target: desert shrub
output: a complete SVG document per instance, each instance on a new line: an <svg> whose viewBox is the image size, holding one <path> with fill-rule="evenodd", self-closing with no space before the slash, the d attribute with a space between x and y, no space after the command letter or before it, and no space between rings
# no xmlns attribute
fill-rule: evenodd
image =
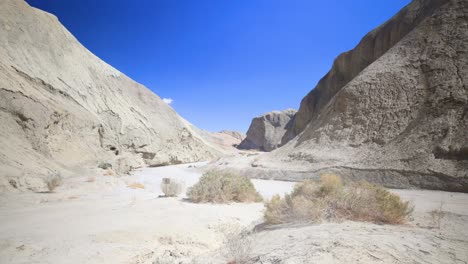
<svg viewBox="0 0 468 264"><path fill-rule="evenodd" d="M62 184L62 178L60 174L55 172L53 173L49 173L48 177L45 180L45 182L47 186L48 192L53 192L56 188Z"/></svg>
<svg viewBox="0 0 468 264"><path fill-rule="evenodd" d="M303 180L305 181L296 184L292 193L291 196L295 197L298 196L302 196L306 198L311 200L317 198L320 187L315 181L311 180Z"/></svg>
<svg viewBox="0 0 468 264"><path fill-rule="evenodd" d="M288 222L292 221L288 218L292 217L292 214L291 209L286 203L286 199L281 199L280 195L274 195L270 200L265 203L266 211L265 209L264 217L267 223L272 224L279 224Z"/></svg>
<svg viewBox="0 0 468 264"><path fill-rule="evenodd" d="M384 188L364 181L353 185L346 188L340 200L338 209L346 215L345 218L353 220L376 222L394 224L400 224L406 221L407 217L412 213L413 207L409 202L401 200L399 196L390 192Z"/></svg>
<svg viewBox="0 0 468 264"><path fill-rule="evenodd" d="M309 199L304 196L300 195L290 195L286 194L284 200L278 195L273 196L271 200L266 202L266 209L264 215L266 222L270 224L277 224L293 222L316 222L320 221L322 214L323 206L323 202L319 199Z"/></svg>
<svg viewBox="0 0 468 264"><path fill-rule="evenodd" d="M167 178L164 178L162 182L161 183L161 189L165 196L170 197L174 197L180 195L182 191L183 185L182 183L176 180Z"/></svg>
<svg viewBox="0 0 468 264"><path fill-rule="evenodd" d="M447 213L443 210L444 204L444 203L445 202L441 201L439 208L432 210L429 213L431 216L433 224L434 227L440 229L441 227L442 221L446 214Z"/></svg>
<svg viewBox="0 0 468 264"><path fill-rule="evenodd" d="M224 254L227 259L229 264L245 264L249 263L252 251L253 241L248 231L248 230L237 227L231 227L231 228L223 230L224 240Z"/></svg>
<svg viewBox="0 0 468 264"><path fill-rule="evenodd" d="M204 174L197 183L188 190L187 195L190 200L197 203L212 202L216 203L239 202L256 202L261 201L261 197L256 190L249 178L229 173L216 171L211 171Z"/></svg>
<svg viewBox="0 0 468 264"><path fill-rule="evenodd" d="M277 195L265 203L266 209L264 215L265 221L269 224L277 224L295 222L320 222L322 219L339 221L345 219L360 221L366 221L382 223L399 224L403 223L411 213L413 208L409 202L402 201L399 196L390 192L382 187L365 182L353 183L344 186L340 177L335 175L328 174L321 177L319 182L307 180L296 185L291 195L287 195L283 198Z"/></svg>
<svg viewBox="0 0 468 264"><path fill-rule="evenodd" d="M343 188L343 184L341 178L338 176L334 174L326 173L328 174L323 174L320 179L321 183L321 191L325 194L336 192L338 192Z"/></svg>
<svg viewBox="0 0 468 264"><path fill-rule="evenodd" d="M376 186L374 185L375 196L376 200L376 205L378 214L378 218L376 220L386 223L397 224L403 223L406 219L412 212L414 208L408 201L402 201L399 196L390 192L382 187Z"/></svg>

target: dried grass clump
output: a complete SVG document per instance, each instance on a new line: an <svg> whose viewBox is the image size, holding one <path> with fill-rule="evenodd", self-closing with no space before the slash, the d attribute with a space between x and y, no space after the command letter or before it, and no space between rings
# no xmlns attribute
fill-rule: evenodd
<svg viewBox="0 0 468 264"><path fill-rule="evenodd" d="M296 184L293 192L282 199L279 195L274 196L271 200L266 203L265 219L268 224L276 224L296 222L310 222L314 223L319 222L324 219L340 221L345 219L359 221L365 221L381 223L398 224L404 223L409 215L412 213L413 208L409 202L402 201L398 195L391 193L382 187L365 182L355 183L344 185L340 177L332 174L326 174L321 177L320 182L316 182L309 180Z"/></svg>
<svg viewBox="0 0 468 264"><path fill-rule="evenodd" d="M266 210L264 214L265 219L268 224L278 224L296 222L320 222L322 217L322 212L324 204L320 199L309 199L304 196L300 195L295 196L294 194L290 195L286 194L284 200L278 195L273 196L271 200L266 203Z"/></svg>
<svg viewBox="0 0 468 264"><path fill-rule="evenodd" d="M59 173L53 172L55 173L49 173L48 177L45 180L45 182L47 186L48 192L50 193L54 192L55 189L62 184L62 177Z"/></svg>
<svg viewBox="0 0 468 264"><path fill-rule="evenodd" d="M320 179L321 183L321 191L326 194L333 193L335 193L341 191L343 187L343 183L340 177L334 174L326 173L328 174L323 174Z"/></svg>
<svg viewBox="0 0 468 264"><path fill-rule="evenodd" d="M439 208L432 210L428 213L431 215L433 224L434 227L440 229L441 227L442 221L443 219L446 215L446 213L443 208L444 208L445 203L442 201L441 202Z"/></svg>
<svg viewBox="0 0 468 264"><path fill-rule="evenodd" d="M240 202L258 202L262 200L262 198L256 190L250 179L244 176L235 175L230 173L215 171L211 171L204 174L196 184L188 190L187 195L190 200L197 203L203 203L210 202L217 203Z"/></svg>
<svg viewBox="0 0 468 264"><path fill-rule="evenodd" d="M228 260L228 264L244 264L251 263L250 260L252 252L253 246L253 241L249 231L239 226L232 225L228 225L223 231L224 237L224 244L223 251L224 255Z"/></svg>
<svg viewBox="0 0 468 264"><path fill-rule="evenodd" d="M372 222L394 224L401 224L405 222L408 217L413 211L414 207L407 201L402 201L399 196L390 192L384 188L364 181L357 184L352 185L346 189L346 191L340 201L338 201L338 209L347 215L347 219Z"/></svg>
<svg viewBox="0 0 468 264"><path fill-rule="evenodd" d="M161 186L160 186L162 191L166 197L174 197L180 195L182 191L183 185L182 183L176 180L167 178L164 178L162 182L161 181Z"/></svg>
<svg viewBox="0 0 468 264"><path fill-rule="evenodd" d="M135 182L128 184L127 187L133 189L143 189L145 188L144 184L138 182Z"/></svg>

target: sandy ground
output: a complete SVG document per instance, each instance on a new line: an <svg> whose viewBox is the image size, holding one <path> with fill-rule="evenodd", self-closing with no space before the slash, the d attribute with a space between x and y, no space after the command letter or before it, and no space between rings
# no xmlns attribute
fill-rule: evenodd
<svg viewBox="0 0 468 264"><path fill-rule="evenodd" d="M94 182L87 182L88 178L75 178L67 181L53 193L48 194L28 193L17 194L0 197L0 263L151 263L156 257L168 251L182 258L195 255L219 247L222 240L221 228L226 225L238 225L245 226L254 224L261 219L263 204L233 204L227 205L195 204L185 201L181 198L159 198L160 192L159 185L163 177L177 178L185 181L187 187L196 182L200 174L197 170L186 165L173 166L147 169L134 172L131 176L118 178L111 176L97 176ZM146 189L130 189L126 185L135 182L143 183Z"/></svg>
<svg viewBox="0 0 468 264"><path fill-rule="evenodd" d="M341 223L324 223L312 225L286 225L260 229L245 239L244 243L251 243L251 251L249 255L252 263L271 264L326 263L403 263L468 263L468 194L421 190L391 190L415 205L415 210L409 222L404 225L380 225L368 223L346 221ZM217 250L200 256L196 259L197 263L228 263L230 254L227 248L223 247ZM445 216L442 220L440 229L435 227L435 223L428 212L440 207L442 201Z"/></svg>
<svg viewBox="0 0 468 264"><path fill-rule="evenodd" d="M162 177L175 178L185 182L185 186L190 186L197 181L201 174L198 169L205 163L142 169L134 172L130 177L101 176L94 178L70 178L53 193L46 194L32 193L11 194L0 196L0 263L151 263L156 260L160 263L185 263L198 254L198 263L226 263L228 259L222 253L223 230L235 226L252 228L262 221L263 205L258 203L221 205L207 204L194 204L184 200L184 196L177 198L160 198L161 192L159 187ZM252 259L260 263L344 263L348 260L352 263L467 263L468 233L468 194L410 190L393 190L416 205L415 218L406 226L383 226L364 223L344 222L298 227L286 226L272 230L263 230L253 235ZM252 180L258 191L267 198L277 193L282 194L291 190L293 183L263 180ZM431 220L426 212L438 207L442 200L448 213L440 230L431 228ZM131 189L127 185L135 182L142 183L146 189Z"/></svg>

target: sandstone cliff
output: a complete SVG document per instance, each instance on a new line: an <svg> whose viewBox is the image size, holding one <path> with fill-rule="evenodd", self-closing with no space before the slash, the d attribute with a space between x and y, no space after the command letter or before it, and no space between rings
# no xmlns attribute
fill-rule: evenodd
<svg viewBox="0 0 468 264"><path fill-rule="evenodd" d="M83 168L94 168L101 162L110 163L117 172L127 172L130 168L146 165L156 166L165 164L205 160L219 154L215 147L209 146L193 126L183 119L156 95L98 58L81 45L60 23L55 16L31 7L22 0L1 0L0 6L0 189L9 188L44 190L42 178L51 173L60 173L64 176L75 173L84 173Z"/></svg>
<svg viewBox="0 0 468 264"><path fill-rule="evenodd" d="M267 113L253 119L247 133L246 137L237 148L242 149L255 149L263 151L271 151L281 145L281 140L288 128L292 123L292 119L297 111L292 109L288 109L283 111L275 111Z"/></svg>
<svg viewBox="0 0 468 264"><path fill-rule="evenodd" d="M332 69L303 100L287 139L293 138L284 146L272 152L252 159L252 169L248 172L251 176L294 180L316 176L325 171L334 171L350 179L365 179L392 187L417 187L468 192L468 9L468 0L415 0L391 19L365 36L356 48L339 56L336 60Z"/></svg>
<svg viewBox="0 0 468 264"><path fill-rule="evenodd" d="M364 69L379 58L422 22L437 10L441 6L450 1L448 0L415 0L408 6L403 9L388 21L367 34L354 49L339 55L334 62L331 70L321 79L317 85L301 102L296 118L283 139L283 143L285 143L303 131L310 121L318 116L321 110L334 96L339 91L348 83L361 73Z"/></svg>

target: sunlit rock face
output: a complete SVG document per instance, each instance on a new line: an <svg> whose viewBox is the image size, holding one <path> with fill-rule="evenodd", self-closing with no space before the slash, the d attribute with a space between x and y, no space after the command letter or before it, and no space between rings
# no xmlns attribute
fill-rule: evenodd
<svg viewBox="0 0 468 264"><path fill-rule="evenodd" d="M281 140L288 128L292 124L292 120L297 110L290 109L282 111L273 111L254 118L250 126L246 137L239 146L240 149L255 149L265 151L272 151L281 145Z"/></svg>
<svg viewBox="0 0 468 264"><path fill-rule="evenodd" d="M31 7L24 0L1 0L0 6L0 189L11 188L25 189L40 188L41 178L51 173L71 174L82 173L81 169L94 167L103 162L109 162L117 172L125 172L132 168L147 165L158 165L205 160L217 155L217 150L207 144L194 127L182 118L155 94L96 57L76 40L61 24L55 16Z"/></svg>
<svg viewBox="0 0 468 264"><path fill-rule="evenodd" d="M364 179L393 187L417 187L468 192L468 2L461 0L415 0L388 21L366 35L355 49L338 56L331 70L303 100L291 126L283 138L284 146L255 160L254 166L257 173L248 172L252 175L271 178L298 179L316 176L329 170L352 179Z"/></svg>

